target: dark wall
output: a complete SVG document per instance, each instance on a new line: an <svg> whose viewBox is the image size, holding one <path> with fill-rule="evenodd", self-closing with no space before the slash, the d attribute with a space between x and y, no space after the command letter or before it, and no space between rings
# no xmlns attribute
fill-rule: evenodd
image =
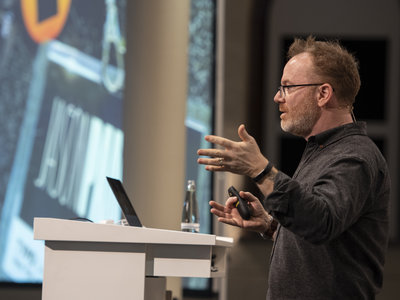
<svg viewBox="0 0 400 300"><path fill-rule="evenodd" d="M42 286L39 284L18 284L4 283L0 283L0 299L9 300L40 300L42 293Z"/></svg>

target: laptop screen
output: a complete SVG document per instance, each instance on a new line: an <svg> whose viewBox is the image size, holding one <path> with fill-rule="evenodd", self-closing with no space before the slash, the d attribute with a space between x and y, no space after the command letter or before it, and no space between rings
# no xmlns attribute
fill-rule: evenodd
<svg viewBox="0 0 400 300"><path fill-rule="evenodd" d="M121 181L117 179L106 177L109 184L116 198L127 221L130 226L142 227L142 225L135 211L131 202L128 197L127 193L126 193Z"/></svg>

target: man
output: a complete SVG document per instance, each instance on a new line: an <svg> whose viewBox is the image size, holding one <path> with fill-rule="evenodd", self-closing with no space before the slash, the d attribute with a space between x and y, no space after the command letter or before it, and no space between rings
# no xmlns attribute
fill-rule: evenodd
<svg viewBox="0 0 400 300"><path fill-rule="evenodd" d="M288 52L289 59L284 68L280 86L273 100L279 105L282 130L306 138L307 144L297 170L291 178L272 166L268 159L262 155L254 138L248 134L243 125L238 128L240 143L216 136L207 136L206 140L222 147L215 149L199 149L198 154L205 157L198 158L198 163L206 165L206 169L212 171L227 171L248 176L254 179L264 196L264 206L250 193L241 191L240 195L249 203L253 216L248 220L243 220L234 205L236 198L230 197L223 206L211 200L212 211L221 222L259 232L264 235L275 236L271 257L267 299L373 299L382 287L384 262L388 239L388 214L390 183L386 162L373 142L366 136L366 123L356 122L352 112L352 107L360 86L358 66L353 56L335 42L322 42L310 37L305 40L295 39Z"/></svg>

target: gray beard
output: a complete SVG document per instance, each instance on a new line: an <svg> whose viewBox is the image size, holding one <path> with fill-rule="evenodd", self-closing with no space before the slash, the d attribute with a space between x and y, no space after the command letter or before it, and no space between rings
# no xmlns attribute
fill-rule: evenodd
<svg viewBox="0 0 400 300"><path fill-rule="evenodd" d="M294 120L290 120L285 122L284 120L281 120L281 127L283 131L290 133L294 135L304 137L308 136L311 132L314 126L319 118L321 114L319 110L315 109L312 109L298 118Z"/></svg>

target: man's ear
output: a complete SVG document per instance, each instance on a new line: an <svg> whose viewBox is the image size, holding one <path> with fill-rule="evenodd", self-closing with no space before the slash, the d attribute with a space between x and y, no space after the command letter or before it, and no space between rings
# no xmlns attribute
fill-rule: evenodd
<svg viewBox="0 0 400 300"><path fill-rule="evenodd" d="M319 107L323 107L327 105L332 105L333 93L334 91L332 86L328 83L325 83L318 87L318 100L317 102Z"/></svg>

